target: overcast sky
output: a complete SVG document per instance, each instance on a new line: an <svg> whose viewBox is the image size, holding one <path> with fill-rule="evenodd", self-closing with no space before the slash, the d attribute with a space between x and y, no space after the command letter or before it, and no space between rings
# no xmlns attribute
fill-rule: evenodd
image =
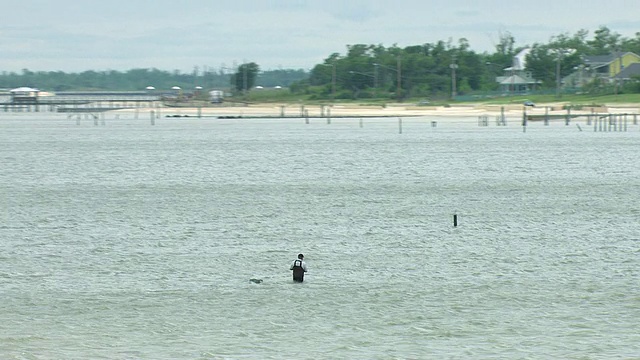
<svg viewBox="0 0 640 360"><path fill-rule="evenodd" d="M245 62L255 62L263 69L309 69L334 53L346 54L346 45L367 44L402 47L453 39L466 38L476 52L493 51L501 35L508 31L514 36L517 46L548 42L552 36L565 33L572 35L580 29L588 29L590 37L602 25L626 37L634 37L640 30L640 0L609 2L598 0L347 0L121 0L0 0L0 71L20 71L25 68L32 70L76 72L87 70L126 70L134 68L157 68L161 70L191 72L196 66L213 68L230 67Z"/></svg>

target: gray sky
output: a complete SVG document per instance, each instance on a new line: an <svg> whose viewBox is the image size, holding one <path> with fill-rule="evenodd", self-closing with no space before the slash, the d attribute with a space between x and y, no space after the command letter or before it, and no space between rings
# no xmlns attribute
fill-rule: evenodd
<svg viewBox="0 0 640 360"><path fill-rule="evenodd" d="M601 0L395 0L182 0L84 0L26 0L18 1L0 0L0 71L20 71L25 68L33 70L76 72L87 70L126 70L134 68L153 68L191 72L196 65L201 69L205 66L217 69L251 61L257 63L263 70L283 68L309 69L333 53L345 54L347 44L370 44L403 47L452 39L455 43L464 36L476 52L493 51L502 33L508 32L514 35L517 47L547 41L553 36L564 33L572 35L579 29L588 29L590 39L595 30L604 25L626 37L634 37L640 30L640 0L618 1L611 5Z"/></svg>

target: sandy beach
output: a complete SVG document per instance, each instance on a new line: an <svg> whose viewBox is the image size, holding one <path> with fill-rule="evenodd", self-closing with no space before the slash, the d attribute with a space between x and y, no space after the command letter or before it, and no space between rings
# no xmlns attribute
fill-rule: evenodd
<svg viewBox="0 0 640 360"><path fill-rule="evenodd" d="M387 104L383 106L348 104L324 105L275 104L251 104L242 106L196 107L161 107L162 116L191 117L191 116L240 118L261 117L309 117L313 118L326 117L417 117L425 116L444 117L470 117L477 118L481 116L495 117L503 114L507 117L522 116L525 111L528 116L536 117L549 116L581 115L596 114L640 114L640 106L636 104L617 104L613 106L584 107L567 111L564 103L540 104L534 107L526 107L522 105L505 105L471 104L448 106L419 106L412 104Z"/></svg>

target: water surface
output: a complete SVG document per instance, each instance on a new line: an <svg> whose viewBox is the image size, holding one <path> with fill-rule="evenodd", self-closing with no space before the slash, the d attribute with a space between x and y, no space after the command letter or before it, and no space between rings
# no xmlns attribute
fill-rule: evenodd
<svg viewBox="0 0 640 360"><path fill-rule="evenodd" d="M190 119L158 119L154 127L147 121L107 114L104 125L50 114L1 114L0 119L0 296L0 357L11 359L147 358L152 359L309 359L540 358L599 359L640 358L640 296L638 291L640 262L639 127L631 124L627 132L595 132L587 126L533 123L523 132L514 119L505 127L478 127L473 119L406 118L400 135L397 119L365 119L360 129L359 119L312 120L307 126L302 119L242 120ZM310 269L303 284L293 284L288 264L302 251ZM459 227L452 227L452 214L458 214ZM249 278L264 279L262 284L250 283Z"/></svg>

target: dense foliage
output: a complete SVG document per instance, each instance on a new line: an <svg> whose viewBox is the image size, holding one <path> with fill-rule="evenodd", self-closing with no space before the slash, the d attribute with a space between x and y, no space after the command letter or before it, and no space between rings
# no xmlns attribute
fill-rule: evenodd
<svg viewBox="0 0 640 360"><path fill-rule="evenodd" d="M254 87L259 70L259 66L255 63L252 62L250 63L243 64L238 67L237 72L233 74L231 78L231 82L234 86L235 90L239 92L244 92Z"/></svg>
<svg viewBox="0 0 640 360"><path fill-rule="evenodd" d="M199 72L196 67L192 73L171 72L154 69L134 69L123 72L115 71L85 71L81 73L66 73L58 71L34 72L24 69L20 74L4 72L0 73L0 88L28 86L50 91L79 90L144 90L148 85L160 89L169 89L174 86L190 89L200 86L206 89L223 89L243 93L255 86L270 87L287 87L293 93L313 99L361 99L448 98L453 95L495 91L498 87L496 77L505 75L505 69L512 66L513 57L525 47L517 47L514 37L508 33L503 33L493 53L478 53L472 50L467 40L463 38L455 42L451 40L404 47L360 44L348 45L346 54L333 53L308 72L301 70L278 70L260 71L258 63L241 64L232 74L225 69L216 70L209 68ZM557 87L558 79L567 76L584 64L583 57L589 55L605 55L614 52L632 52L640 55L640 32L633 38L625 38L603 26L596 30L592 39L588 39L588 31L582 29L573 35L563 34L552 37L548 43L537 43L527 46L531 50L527 58L527 71L541 83L542 90ZM583 91L609 92L604 84L587 84ZM640 87L636 81L630 81L619 92L638 92Z"/></svg>
<svg viewBox="0 0 640 360"><path fill-rule="evenodd" d="M42 71L34 72L24 68L21 73L5 72L0 73L0 88L9 89L24 86L32 87L47 91L94 90L116 90L139 91L144 90L148 86L152 86L161 91L170 89L174 86L178 86L184 89L192 89L198 86L208 89L227 89L235 87L233 74L221 70L217 71L212 69L198 72L196 68L193 73L182 73L178 71L169 72L156 69L133 69L123 72L111 70L107 71L95 71L91 70L78 73L67 73L60 71ZM308 73L303 70L269 70L257 73L251 72L253 77L250 83L267 87L283 86L288 88L293 82L308 78ZM240 67L236 73L244 71Z"/></svg>
<svg viewBox="0 0 640 360"><path fill-rule="evenodd" d="M368 98L372 97L403 98L411 97L446 98L455 94L467 94L497 90L496 76L506 75L504 69L511 67L513 57L525 47L515 47L515 40L511 34L507 33L501 35L494 53L477 53L471 49L466 39L460 39L457 43L440 41L434 44L425 44L401 48L394 46L388 48L378 45L349 45L345 55L333 54L312 69L309 79L292 85L292 91L303 92L321 98L334 97L341 99ZM604 55L616 52L633 52L640 55L640 33L630 40L612 32L605 26L595 31L593 39L587 39L588 32L582 29L573 35L563 34L552 37L547 44L536 43L527 47L532 49L527 57L527 70L533 78L540 81L542 89L554 89L557 85L558 77L562 78L576 71L583 63L583 57L589 55ZM634 81L625 85L624 91L634 91L640 87ZM603 85L595 86L602 91Z"/></svg>

